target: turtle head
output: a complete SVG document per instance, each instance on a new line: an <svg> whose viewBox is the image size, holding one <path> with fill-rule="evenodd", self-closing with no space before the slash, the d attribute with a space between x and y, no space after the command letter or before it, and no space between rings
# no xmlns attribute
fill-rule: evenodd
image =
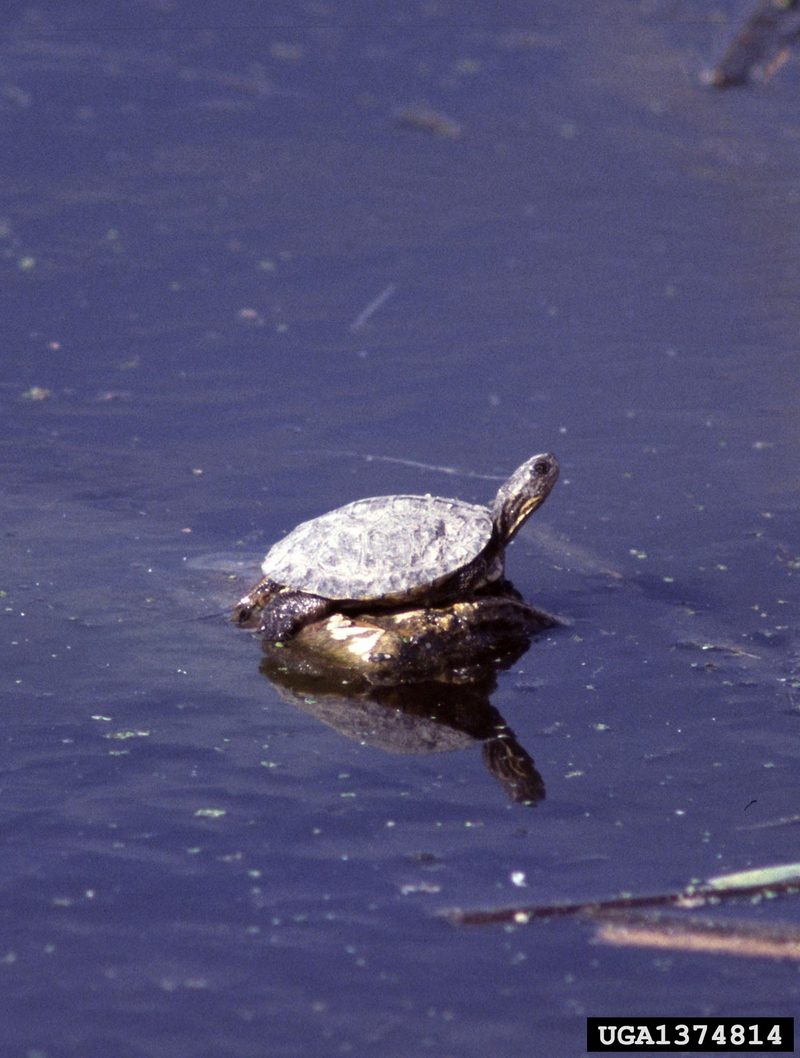
<svg viewBox="0 0 800 1058"><path fill-rule="evenodd" d="M554 455L546 453L532 457L519 467L500 488L492 506L493 519L498 537L503 547L510 542L531 514L544 502L558 479L559 465Z"/></svg>

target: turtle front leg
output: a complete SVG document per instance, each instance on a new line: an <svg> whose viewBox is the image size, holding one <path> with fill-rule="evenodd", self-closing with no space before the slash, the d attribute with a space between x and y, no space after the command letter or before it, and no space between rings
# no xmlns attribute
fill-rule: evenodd
<svg viewBox="0 0 800 1058"><path fill-rule="evenodd" d="M323 619L335 609L334 604L329 600L315 595L297 591L289 588L281 588L271 597L262 610L258 630L266 640L274 642L285 641L295 634L305 625Z"/></svg>
<svg viewBox="0 0 800 1058"><path fill-rule="evenodd" d="M260 613L273 597L281 590L280 585L265 577L260 580L252 589L241 598L234 608L233 613L233 620L241 626L250 624L256 614Z"/></svg>

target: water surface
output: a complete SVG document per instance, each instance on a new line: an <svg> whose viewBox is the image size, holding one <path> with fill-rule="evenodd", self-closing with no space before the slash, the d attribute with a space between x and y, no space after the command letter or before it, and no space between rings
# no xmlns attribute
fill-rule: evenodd
<svg viewBox="0 0 800 1058"><path fill-rule="evenodd" d="M459 1055L581 1054L586 1014L792 1014L798 1003L794 963L601 947L588 924L566 920L515 928L454 929L439 910L672 891L699 877L798 859L798 407L797 70L791 64L766 86L722 95L700 87L700 72L721 52L741 4L596 4L593 13L545 2L465 18L459 5L398 4L390 17L354 0L334 7L271 4L268 16L244 6L141 4L100 20L82 3L17 5L4 42L0 115L9 149L0 161L3 344L2 409L3 593L3 901L4 1053L15 1056ZM536 807L512 803L485 768L479 739L446 733L425 752L348 734L291 703L259 672L259 645L219 616L252 581L265 548L300 520L367 494L430 491L482 503L526 456L556 450L563 479L509 552L508 571L523 595L566 619L499 678L491 702L535 761L547 791ZM796 923L796 899L718 910L717 916ZM443 117L438 129L398 120L404 109L429 107Z"/></svg>

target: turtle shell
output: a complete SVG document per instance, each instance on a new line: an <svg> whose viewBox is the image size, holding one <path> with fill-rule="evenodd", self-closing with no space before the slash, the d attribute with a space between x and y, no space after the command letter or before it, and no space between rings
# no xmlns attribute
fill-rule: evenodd
<svg viewBox="0 0 800 1058"><path fill-rule="evenodd" d="M423 596L438 582L470 565L491 542L493 531L492 513L486 508L451 499L427 496L399 495L362 499L299 525L269 551L261 565L264 575L280 585L338 601L383 600L402 601Z"/></svg>

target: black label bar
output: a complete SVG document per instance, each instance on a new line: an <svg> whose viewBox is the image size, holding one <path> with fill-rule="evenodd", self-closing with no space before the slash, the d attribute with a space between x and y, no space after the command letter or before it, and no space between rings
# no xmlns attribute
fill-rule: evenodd
<svg viewBox="0 0 800 1058"><path fill-rule="evenodd" d="M587 1021L587 1052L655 1053L692 1052L758 1053L765 1054L794 1051L794 1021L792 1017L649 1018L589 1017Z"/></svg>

